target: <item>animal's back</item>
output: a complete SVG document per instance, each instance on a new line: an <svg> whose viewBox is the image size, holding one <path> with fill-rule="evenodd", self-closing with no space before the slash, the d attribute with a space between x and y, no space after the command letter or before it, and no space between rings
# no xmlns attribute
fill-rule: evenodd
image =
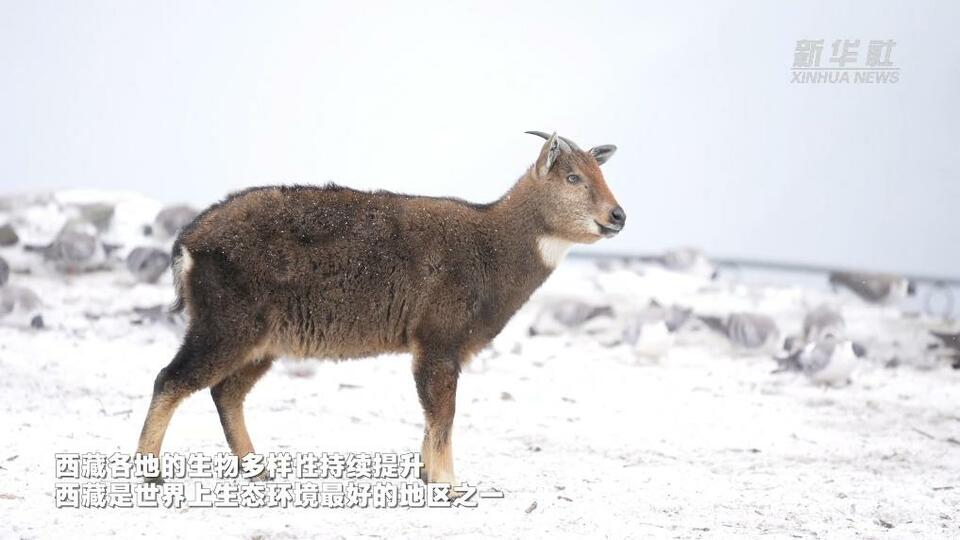
<svg viewBox="0 0 960 540"><path fill-rule="evenodd" d="M234 314L234 325L258 324L249 330L271 339L271 347L276 353L306 356L353 357L408 350L411 333L438 303L462 302L456 313L470 316L469 300L451 294L450 281L466 275L481 258L464 260L463 253L475 253L477 249L454 249L458 243L483 243L477 208L452 200L412 197L384 192L370 193L332 186L320 187L258 187L234 195L201 213L179 236L180 255L188 253L191 263L184 287L191 316ZM459 290L478 289L463 282Z"/></svg>
<svg viewBox="0 0 960 540"><path fill-rule="evenodd" d="M237 325L258 324L253 330L271 339L272 347L285 354L343 356L357 356L402 349L406 346L406 328L415 298L416 283L411 283L411 264L415 258L408 234L401 234L401 201L388 194L374 194L329 187L280 187L258 188L241 192L202 213L180 236L181 249L187 251L191 264L185 285L192 317L222 316L234 312Z"/></svg>

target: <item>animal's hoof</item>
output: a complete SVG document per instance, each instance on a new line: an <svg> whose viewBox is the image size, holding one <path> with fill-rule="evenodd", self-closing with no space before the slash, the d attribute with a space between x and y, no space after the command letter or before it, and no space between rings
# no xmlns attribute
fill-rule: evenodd
<svg viewBox="0 0 960 540"><path fill-rule="evenodd" d="M447 491L447 496L450 501L454 501L469 494L467 490L460 488L456 486L450 486Z"/></svg>
<svg viewBox="0 0 960 540"><path fill-rule="evenodd" d="M431 496L435 493L442 493L448 501L453 502L469 494L469 491L461 487L459 483L455 482L428 482L424 482Z"/></svg>

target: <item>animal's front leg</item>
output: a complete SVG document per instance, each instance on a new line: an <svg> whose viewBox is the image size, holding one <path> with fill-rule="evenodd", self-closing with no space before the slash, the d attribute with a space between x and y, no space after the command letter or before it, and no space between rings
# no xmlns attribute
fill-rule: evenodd
<svg viewBox="0 0 960 540"><path fill-rule="evenodd" d="M422 457L424 466L421 472L421 479L425 482L431 482L456 484L451 444L452 428L455 411L456 392L460 366L457 356L429 348L422 348L414 357L414 376L420 401L424 411L425 429L422 447Z"/></svg>

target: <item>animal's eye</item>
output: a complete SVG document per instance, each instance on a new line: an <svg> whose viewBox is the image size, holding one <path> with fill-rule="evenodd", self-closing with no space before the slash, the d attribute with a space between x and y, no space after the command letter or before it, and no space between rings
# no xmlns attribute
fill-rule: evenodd
<svg viewBox="0 0 960 540"><path fill-rule="evenodd" d="M574 184L578 184L581 180L580 176L579 176L575 174L569 174L566 179L569 183Z"/></svg>

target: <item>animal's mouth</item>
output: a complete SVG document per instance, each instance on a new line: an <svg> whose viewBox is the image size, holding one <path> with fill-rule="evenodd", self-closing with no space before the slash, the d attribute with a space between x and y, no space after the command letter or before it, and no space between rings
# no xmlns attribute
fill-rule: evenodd
<svg viewBox="0 0 960 540"><path fill-rule="evenodd" d="M621 225L605 225L595 221L599 231L599 234L605 238L611 238L615 236L622 230L623 226Z"/></svg>

